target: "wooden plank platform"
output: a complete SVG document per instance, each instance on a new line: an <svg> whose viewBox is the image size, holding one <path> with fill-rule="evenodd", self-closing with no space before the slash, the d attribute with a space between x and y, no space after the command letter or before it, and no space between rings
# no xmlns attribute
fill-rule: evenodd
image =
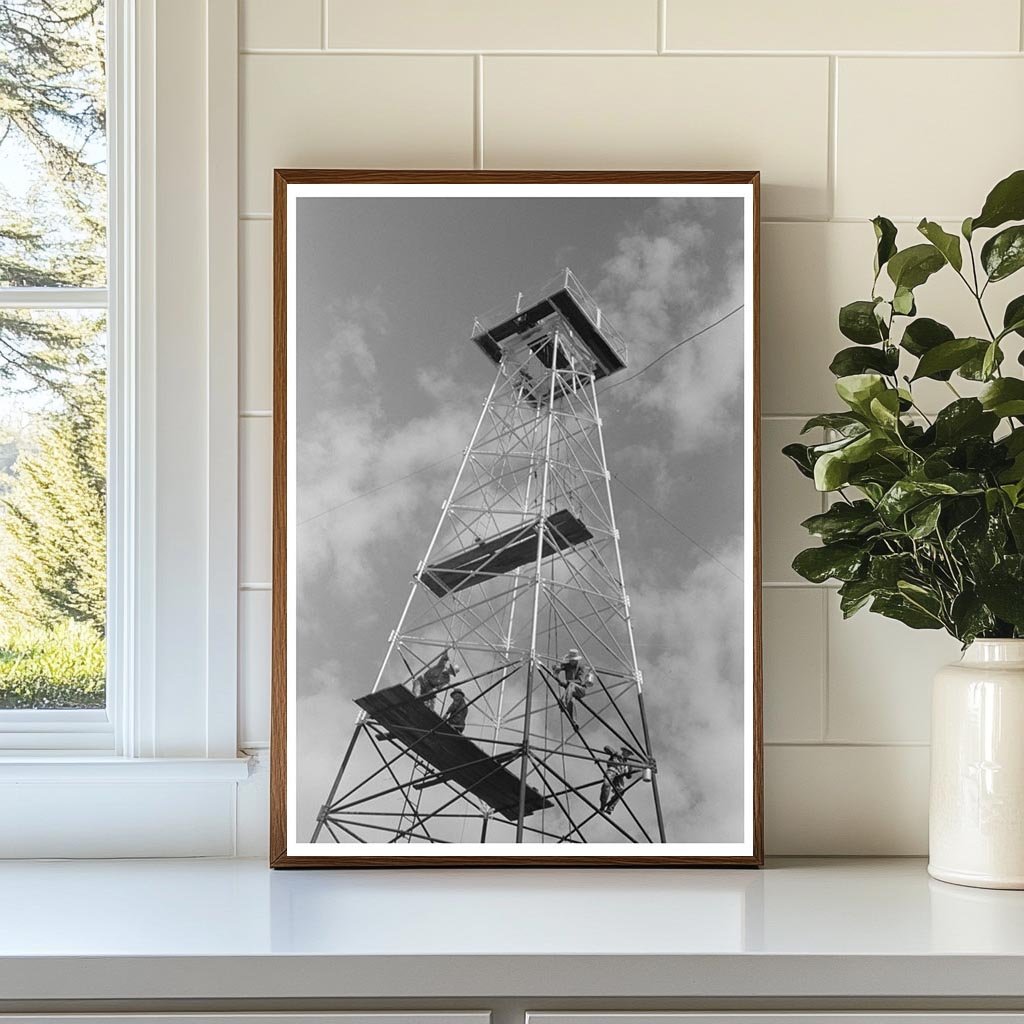
<svg viewBox="0 0 1024 1024"><path fill-rule="evenodd" d="M595 378L600 379L610 375L625 367L625 363L614 350L597 327L592 323L573 295L566 289L560 289L524 311L477 335L472 339L495 363L499 363L503 355L500 343L512 335L524 333L555 312L561 313L579 338L595 358Z"/></svg>
<svg viewBox="0 0 1024 1024"><path fill-rule="evenodd" d="M425 567L421 575L422 581L438 598L511 572L517 568L530 563L536 559L538 520L514 528L459 552L441 561ZM568 510L561 509L546 517L542 552L545 559L558 551L589 541L593 536L586 526Z"/></svg>
<svg viewBox="0 0 1024 1024"><path fill-rule="evenodd" d="M445 779L475 795L508 820L517 821L520 779L504 765L510 759L507 753L499 758L492 757L471 740L451 729L436 712L426 706L403 685L396 685L356 699L356 703L377 723L386 728L392 738L408 747L419 757L439 770ZM525 813L529 815L553 804L529 785L526 791Z"/></svg>

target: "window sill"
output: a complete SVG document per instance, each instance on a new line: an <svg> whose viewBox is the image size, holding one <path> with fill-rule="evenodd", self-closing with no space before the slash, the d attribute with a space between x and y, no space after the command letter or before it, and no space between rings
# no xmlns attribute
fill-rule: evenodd
<svg viewBox="0 0 1024 1024"><path fill-rule="evenodd" d="M238 782L247 779L251 771L251 757L223 758L135 758L84 755L79 751L62 755L10 754L0 756L0 784L8 782L146 782Z"/></svg>

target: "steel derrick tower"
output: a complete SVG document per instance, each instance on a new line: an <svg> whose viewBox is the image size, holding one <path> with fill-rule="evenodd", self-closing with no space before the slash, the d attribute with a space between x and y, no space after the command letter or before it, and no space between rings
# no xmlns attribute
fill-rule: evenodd
<svg viewBox="0 0 1024 1024"><path fill-rule="evenodd" d="M532 297L519 296L513 307L476 320L472 341L498 368L468 445L370 690L355 700L359 713L336 775L317 817L312 842L582 843L666 842L654 760L611 494L597 384L626 366L626 345L569 270Z"/></svg>

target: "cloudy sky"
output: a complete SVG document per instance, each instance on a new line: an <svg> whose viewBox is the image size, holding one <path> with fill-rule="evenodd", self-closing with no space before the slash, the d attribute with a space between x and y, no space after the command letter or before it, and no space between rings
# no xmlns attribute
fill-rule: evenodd
<svg viewBox="0 0 1024 1024"><path fill-rule="evenodd" d="M304 841L332 780L356 719L353 698L369 691L455 472L494 374L493 364L469 341L474 315L510 303L569 266L630 344L628 375L742 302L742 201L738 199L565 199L303 198L297 203L298 835ZM742 716L743 316L739 313L601 399L609 468L695 542L690 541L613 480L613 492L670 842L736 842L743 839L743 757Z"/></svg>

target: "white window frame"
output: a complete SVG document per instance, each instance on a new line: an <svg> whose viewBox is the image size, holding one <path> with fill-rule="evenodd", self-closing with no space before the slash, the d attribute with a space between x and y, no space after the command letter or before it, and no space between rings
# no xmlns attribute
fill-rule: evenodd
<svg viewBox="0 0 1024 1024"><path fill-rule="evenodd" d="M188 851L203 855L233 853L236 784L248 776L247 760L237 756L238 440L237 305L237 0L107 0L110 180L108 289L68 290L68 295L5 289L3 303L108 308L108 710L3 712L0 720L0 856L132 856L182 852L181 832L190 833ZM31 801L25 801L25 782L33 783ZM124 784L112 798L112 783Z"/></svg>
<svg viewBox="0 0 1024 1024"><path fill-rule="evenodd" d="M124 35L122 15L127 7L118 0L106 0L110 16L107 23L108 164L107 287L0 287L0 308L67 311L88 310L107 312L109 404L111 413L116 413L112 394L119 384L119 355L125 331L111 308L112 289L108 282L124 268L122 210L118 194L122 174L133 169L123 165L125 150L122 138L126 131L122 76L129 70L126 59L129 52ZM27 751L39 753L86 752L113 754L116 749L113 718L117 702L118 671L111 671L111 644L108 640L105 709L0 710L0 754ZM115 478L111 466L114 434L120 432L120 424L108 419L108 484L123 492L123 481ZM108 590L114 578L110 556L117 544L108 519ZM115 621L112 632L109 613L107 637L120 634L120 624ZM113 509L122 495L116 494L107 501Z"/></svg>

